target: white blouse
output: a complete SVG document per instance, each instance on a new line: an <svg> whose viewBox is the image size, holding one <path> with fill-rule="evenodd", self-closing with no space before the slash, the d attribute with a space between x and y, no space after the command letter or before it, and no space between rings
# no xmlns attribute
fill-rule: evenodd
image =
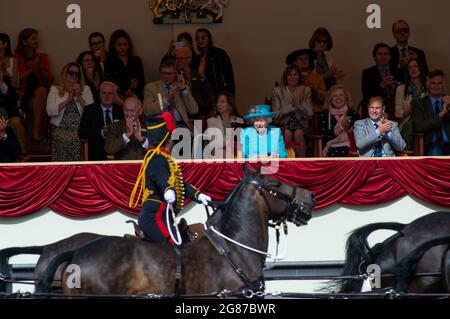
<svg viewBox="0 0 450 319"><path fill-rule="evenodd" d="M68 98L69 93L67 91L61 98L59 95L59 90L57 86L52 86L48 95L46 109L47 113L51 118L50 123L56 126L59 126L62 120L65 111L65 107L59 112L59 104L64 101ZM89 86L85 85L82 95L86 106L94 103L93 96ZM83 109L78 101L77 100L76 105L81 116L83 112Z"/></svg>

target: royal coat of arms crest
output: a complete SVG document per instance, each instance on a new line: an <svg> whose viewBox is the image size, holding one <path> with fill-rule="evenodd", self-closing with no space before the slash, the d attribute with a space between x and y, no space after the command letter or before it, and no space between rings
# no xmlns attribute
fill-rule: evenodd
<svg viewBox="0 0 450 319"><path fill-rule="evenodd" d="M191 23L221 23L223 20L223 10L228 4L228 0L149 0L149 6L154 15L153 23L158 24L168 24Z"/></svg>

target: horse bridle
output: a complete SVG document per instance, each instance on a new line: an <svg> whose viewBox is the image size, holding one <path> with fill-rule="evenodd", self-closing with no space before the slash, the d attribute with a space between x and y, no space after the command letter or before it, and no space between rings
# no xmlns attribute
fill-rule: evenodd
<svg viewBox="0 0 450 319"><path fill-rule="evenodd" d="M292 188L292 195L288 195L281 191L273 189L265 183L262 183L257 180L253 179L246 178L241 181L242 184L247 184L255 187L258 191L263 197L270 211L272 216L274 215L272 208L268 201L266 194L268 194L280 200L284 201L287 205L283 214L279 218L275 219L275 224L279 225L284 222L287 221L293 222L296 226L306 225L308 220L312 217L307 213L307 205L300 201L295 199L296 187L292 185L288 185Z"/></svg>

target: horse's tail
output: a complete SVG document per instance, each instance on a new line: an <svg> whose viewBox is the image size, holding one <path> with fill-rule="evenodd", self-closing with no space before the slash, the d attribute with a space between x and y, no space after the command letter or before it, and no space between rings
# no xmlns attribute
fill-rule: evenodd
<svg viewBox="0 0 450 319"><path fill-rule="evenodd" d="M8 262L10 257L21 254L34 254L41 255L44 248L44 246L29 246L27 247L13 247L0 250L0 274L6 277L10 277L11 274L10 269ZM1 281L0 282L0 293L5 293L7 289L7 284Z"/></svg>
<svg viewBox="0 0 450 319"><path fill-rule="evenodd" d="M381 243L376 244L373 248L370 248L367 238L373 232L377 230L393 230L399 232L407 225L405 224L389 222L390 223L375 223L363 226L353 231L349 237L346 244L346 254L344 267L341 275L346 276L359 275L361 269L365 269L381 252L389 243L401 236L398 232ZM362 284L362 280L352 279L339 279L328 282L322 290L345 292L359 291Z"/></svg>
<svg viewBox="0 0 450 319"><path fill-rule="evenodd" d="M44 273L42 278L36 286L35 293L47 293L51 292L53 280L56 272L58 268L61 264L65 262L69 262L73 257L76 250L69 250L71 251L62 252L52 259Z"/></svg>
<svg viewBox="0 0 450 319"><path fill-rule="evenodd" d="M406 291L409 284L414 277L417 269L417 265L425 253L432 248L436 246L443 245L450 245L450 236L445 236L430 240L422 244L412 251L406 256L399 261L396 265L394 269L394 274L396 279L396 283L394 289L397 291Z"/></svg>

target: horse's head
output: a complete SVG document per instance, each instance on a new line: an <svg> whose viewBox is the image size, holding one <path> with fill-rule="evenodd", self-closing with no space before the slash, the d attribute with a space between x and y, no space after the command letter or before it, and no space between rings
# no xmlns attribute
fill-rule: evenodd
<svg viewBox="0 0 450 319"><path fill-rule="evenodd" d="M288 221L292 221L296 226L306 225L311 216L311 212L316 203L315 194L305 189L286 183L267 175L263 175L258 172L251 171L244 164L245 178L245 182L250 185L256 188L264 199L269 209L269 218L277 222Z"/></svg>

